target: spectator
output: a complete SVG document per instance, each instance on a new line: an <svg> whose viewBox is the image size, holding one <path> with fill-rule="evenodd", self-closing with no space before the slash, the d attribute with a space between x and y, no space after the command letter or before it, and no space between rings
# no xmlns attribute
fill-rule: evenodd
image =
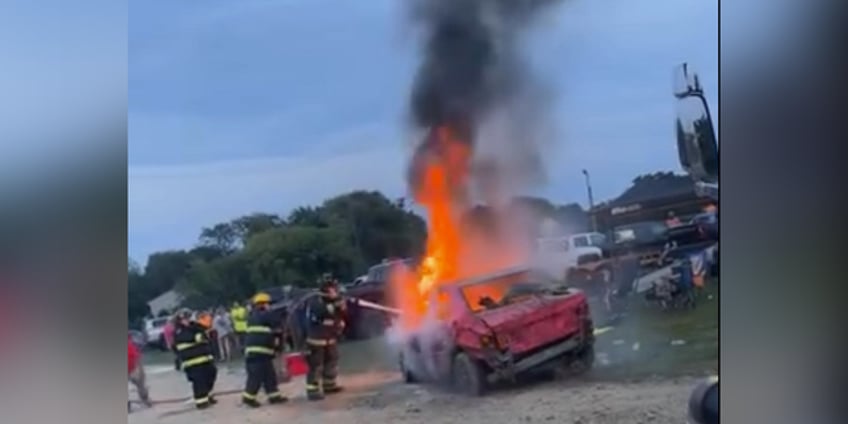
<svg viewBox="0 0 848 424"><path fill-rule="evenodd" d="M232 323L228 313L223 308L219 308L213 321L213 326L217 334L218 346L220 353L218 358L222 361L228 361L232 359L233 339L235 336Z"/></svg>
<svg viewBox="0 0 848 424"><path fill-rule="evenodd" d="M137 347L133 342L131 337L128 338L128 379L135 387L142 403L149 407L153 405L149 398L148 390L146 386L144 370L141 361L141 355ZM131 404L128 400L128 410L131 409Z"/></svg>

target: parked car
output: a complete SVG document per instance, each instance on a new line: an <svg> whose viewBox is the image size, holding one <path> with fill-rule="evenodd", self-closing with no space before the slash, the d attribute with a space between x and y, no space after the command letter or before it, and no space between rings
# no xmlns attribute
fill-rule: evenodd
<svg viewBox="0 0 848 424"><path fill-rule="evenodd" d="M691 223L698 226L707 238L714 240L718 240L719 231L718 216L717 212L705 212L692 217Z"/></svg>
<svg viewBox="0 0 848 424"><path fill-rule="evenodd" d="M402 266L413 268L417 265L412 258L389 260L385 261L370 268L365 276L357 279L358 281L344 288L344 295L350 298L355 298L389 306L392 304L392 297L390 293L389 280L394 267ZM348 321L345 336L350 339L365 339L381 335L391 323L391 317L383 312L361 307L355 303L351 303L348 309Z"/></svg>
<svg viewBox="0 0 848 424"><path fill-rule="evenodd" d="M538 266L556 278L560 278L570 281L575 273L585 274L594 272L603 262L604 250L607 245L607 239L603 234L595 232L580 233L562 237L553 237L541 238L537 240Z"/></svg>
<svg viewBox="0 0 848 424"><path fill-rule="evenodd" d="M609 248L613 256L622 256L632 254L638 255L641 267L653 267L657 265L661 255L665 248L669 228L663 221L644 221L615 227L611 233Z"/></svg>
<svg viewBox="0 0 848 424"><path fill-rule="evenodd" d="M431 292L429 304L436 321L432 328L424 328L412 334L406 341L400 357L400 369L406 382L440 382L459 392L474 396L483 394L492 382L510 380L525 373L563 368L575 371L585 371L591 367L594 359L594 331L586 296L580 290L564 286L550 276L526 267L518 267L441 286Z"/></svg>
<svg viewBox="0 0 848 424"><path fill-rule="evenodd" d="M167 350L167 346L164 335L164 327L169 318L167 317L149 319L145 320L145 331L144 329L146 345L163 351Z"/></svg>

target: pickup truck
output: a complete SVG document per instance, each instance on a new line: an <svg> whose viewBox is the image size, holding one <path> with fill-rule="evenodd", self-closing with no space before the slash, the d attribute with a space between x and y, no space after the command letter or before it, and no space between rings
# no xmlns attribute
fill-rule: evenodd
<svg viewBox="0 0 848 424"><path fill-rule="evenodd" d="M586 296L580 290L564 286L550 276L529 267L516 267L477 277L440 285L430 293L428 304L430 319L421 327L403 340L400 356L400 370L406 382L432 382L441 383L458 392L474 396L483 394L490 385L499 381L515 381L517 376L534 371L565 369L577 373L589 370L594 360L594 331Z"/></svg>
<svg viewBox="0 0 848 424"><path fill-rule="evenodd" d="M604 263L605 249L607 245L607 239L603 234L595 232L574 234L570 236L541 238L537 240L537 265L552 276L570 281L575 274L595 273Z"/></svg>
<svg viewBox="0 0 848 424"><path fill-rule="evenodd" d="M344 286L343 293L346 297L360 299L384 305L391 306L391 297L388 289L390 276L394 267L399 266L415 267L413 259L396 259L383 262L370 268L365 276L357 279L354 283ZM366 339L381 335L390 324L390 317L382 312L361 307L353 302L348 309L348 321L345 336L350 339Z"/></svg>

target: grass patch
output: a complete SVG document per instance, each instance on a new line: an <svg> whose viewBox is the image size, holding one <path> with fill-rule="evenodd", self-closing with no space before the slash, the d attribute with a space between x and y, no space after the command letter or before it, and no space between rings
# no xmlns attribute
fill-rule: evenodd
<svg viewBox="0 0 848 424"><path fill-rule="evenodd" d="M717 371L719 334L718 321L718 281L710 281L699 295L695 309L663 311L656 306L646 305L638 296L630 299L629 313L624 320L608 332L598 336L596 344L597 361L594 375L599 377L620 378L638 378L659 375L669 376L678 375L703 374Z"/></svg>

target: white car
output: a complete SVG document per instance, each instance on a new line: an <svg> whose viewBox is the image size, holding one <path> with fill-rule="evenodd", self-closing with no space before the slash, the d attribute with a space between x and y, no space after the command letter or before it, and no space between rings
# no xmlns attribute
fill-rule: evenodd
<svg viewBox="0 0 848 424"><path fill-rule="evenodd" d="M588 262L598 262L604 257L602 248L606 242L606 238L603 234L595 232L589 233L580 233L569 236L541 238L537 240L537 254L538 266L552 275L564 277L571 271Z"/></svg>
<svg viewBox="0 0 848 424"><path fill-rule="evenodd" d="M169 318L167 317L162 317L145 320L145 335L148 346L153 346L161 350L166 350L167 348L163 330Z"/></svg>

